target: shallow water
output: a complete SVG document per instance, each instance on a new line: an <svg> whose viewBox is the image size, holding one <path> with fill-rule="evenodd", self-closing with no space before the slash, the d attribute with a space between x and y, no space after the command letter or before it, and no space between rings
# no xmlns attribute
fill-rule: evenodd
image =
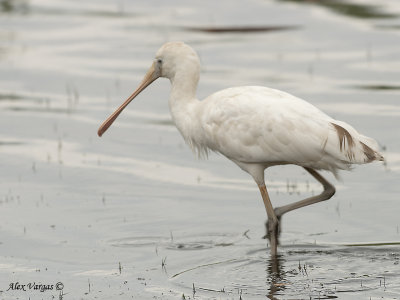
<svg viewBox="0 0 400 300"><path fill-rule="evenodd" d="M395 0L373 1L254 1L244 4L227 1L206 1L196 4L179 1L57 1L0 1L0 230L0 299L115 299L343 299L398 299L400 295L399 243L400 117L399 95L400 59L399 25L400 6ZM308 100L332 116L350 123L363 133L376 138L384 150L388 163L356 167L352 172L341 173L342 181L336 181L331 174L325 174L337 186L337 193L330 201L284 215L279 259L271 261L264 235L265 211L257 189L249 177L222 156L212 155L207 161L195 159L170 120L167 102L169 87L167 80L158 80L135 100L101 139L96 136L98 125L136 88L160 45L169 40L184 40L197 50L202 60L202 71L198 94L202 98L222 88L239 85L263 85L284 90ZM273 167L265 173L273 203L277 206L295 201L320 191L320 186L298 167ZM53 285L52 289L41 292L32 288L24 291L10 288L15 282Z"/></svg>

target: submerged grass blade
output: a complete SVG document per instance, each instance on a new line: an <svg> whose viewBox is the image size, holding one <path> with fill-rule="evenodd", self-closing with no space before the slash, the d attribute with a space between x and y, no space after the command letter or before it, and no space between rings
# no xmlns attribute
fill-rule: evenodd
<svg viewBox="0 0 400 300"><path fill-rule="evenodd" d="M184 273L201 268L219 264L233 262L238 260L236 259L230 259L228 260L222 261L206 264L201 265L188 269L185 270L175 274L171 277L174 278Z"/></svg>
<svg viewBox="0 0 400 300"><path fill-rule="evenodd" d="M379 242L375 243L363 243L345 244L344 246L352 247L356 247L373 246L387 246L400 245L400 242Z"/></svg>

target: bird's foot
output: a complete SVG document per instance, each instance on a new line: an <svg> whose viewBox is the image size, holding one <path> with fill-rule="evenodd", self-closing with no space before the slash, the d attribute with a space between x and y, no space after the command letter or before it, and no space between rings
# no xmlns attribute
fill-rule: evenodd
<svg viewBox="0 0 400 300"><path fill-rule="evenodd" d="M272 220L268 219L265 224L266 228L266 234L262 237L265 239L269 239L270 243L273 244L279 245L279 238L281 231L281 216L277 217L277 222L273 222Z"/></svg>

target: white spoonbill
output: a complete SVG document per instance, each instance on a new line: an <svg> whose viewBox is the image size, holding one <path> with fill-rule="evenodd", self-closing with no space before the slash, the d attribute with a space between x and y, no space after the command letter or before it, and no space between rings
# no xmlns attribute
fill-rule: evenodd
<svg viewBox="0 0 400 300"><path fill-rule="evenodd" d="M153 81L160 77L168 78L172 85L169 101L169 106L173 121L188 145L201 156L206 156L210 150L221 153L251 175L257 184L261 193L268 217L266 225L272 257L277 254L278 237L280 230L279 223L282 215L295 209L329 199L335 194L335 188L316 170L328 170L336 175L339 169L349 170L352 164L362 164L385 159L379 152L376 141L359 133L351 126L344 122L333 119L309 103L282 91L258 86L246 86L229 88L215 93L200 102L195 96L200 72L200 63L197 53L189 46L182 42L168 42L159 49L149 70L136 90L100 127L98 131L99 137L104 133L128 104ZM273 208L264 182L264 170L270 166L292 164L302 167L323 185L324 190L321 194L284 206Z"/></svg>

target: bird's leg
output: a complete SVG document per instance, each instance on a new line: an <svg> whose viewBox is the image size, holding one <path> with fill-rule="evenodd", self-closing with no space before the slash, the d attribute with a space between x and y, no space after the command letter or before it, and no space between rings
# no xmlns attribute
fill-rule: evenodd
<svg viewBox="0 0 400 300"><path fill-rule="evenodd" d="M275 214L276 215L278 222L278 224L274 226L277 226L276 233L277 231L277 242L279 246L280 242L279 244L279 239L281 232L282 228L281 217L283 216L279 216ZM269 222L269 218L265 223L266 231L266 233L263 237L263 239L270 239L270 237L269 232L271 231L270 227L274 225L270 223L272 222Z"/></svg>
<svg viewBox="0 0 400 300"><path fill-rule="evenodd" d="M279 222L271 203L265 184L259 186L259 187L263 200L266 210L268 218L267 225L268 223L267 230L267 235L269 239L270 243L271 251L271 256L276 256L277 254L278 238L278 234Z"/></svg>
<svg viewBox="0 0 400 300"><path fill-rule="evenodd" d="M323 185L324 189L322 193L318 195L310 197L300 201L294 203L279 207L275 208L274 212L279 220L281 219L282 215L290 211L306 206L313 204L330 199L335 193L335 187L331 184L315 170L310 168L304 167L307 172L308 172Z"/></svg>

